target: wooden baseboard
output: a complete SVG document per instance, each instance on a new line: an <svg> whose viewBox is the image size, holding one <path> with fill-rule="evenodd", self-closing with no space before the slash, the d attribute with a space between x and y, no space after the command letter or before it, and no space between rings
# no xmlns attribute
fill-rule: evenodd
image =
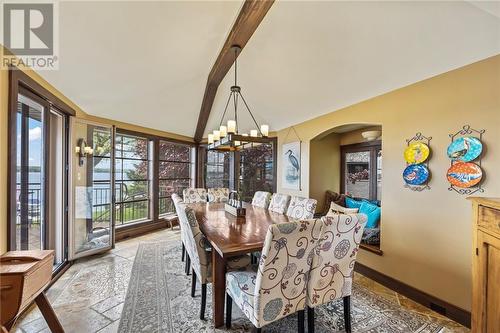
<svg viewBox="0 0 500 333"><path fill-rule="evenodd" d="M427 307L432 310L457 322L469 328L471 327L471 313L465 310L417 289L377 271L357 262L355 266L355 271L381 284L390 289L395 291L404 296L414 301Z"/></svg>
<svg viewBox="0 0 500 333"><path fill-rule="evenodd" d="M127 239L143 235L152 232L162 229L167 228L167 222L163 220L159 220L161 221L142 223L142 224L126 226L126 227L117 228L115 232L115 240L116 242Z"/></svg>

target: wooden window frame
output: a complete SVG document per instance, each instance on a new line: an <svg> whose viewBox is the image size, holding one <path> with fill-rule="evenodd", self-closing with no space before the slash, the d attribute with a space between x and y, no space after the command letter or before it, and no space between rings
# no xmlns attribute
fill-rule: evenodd
<svg viewBox="0 0 500 333"><path fill-rule="evenodd" d="M16 227L15 223L16 217L17 165L17 153L16 149L17 139L17 110L18 96L20 93L38 101L42 101L48 115L52 109L58 112L66 118L64 119L66 130L64 140L67 146L69 145L69 133L68 129L70 117L76 115L76 111L65 102L48 90L25 73L20 69L14 66L9 66L9 73L8 116L8 143L7 172L7 250L15 250L16 242ZM64 176L65 181L64 206L66 207L63 219L63 226L64 230L63 239L63 246L65 253L64 262L53 273L53 278L66 269L69 263L68 258L68 223L69 219L68 212L68 188L69 172L67 167L69 160L69 150L64 153L64 162L66 169ZM45 193L43 201L44 207L48 208L48 186L45 186ZM48 143L50 125L47 122L46 127L44 140ZM45 180L48 180L47 174L48 168L48 158L44 159ZM45 145L44 155L48 156L50 145ZM44 209L45 221L47 221L47 209ZM47 239L47 233L43 236Z"/></svg>
<svg viewBox="0 0 500 333"><path fill-rule="evenodd" d="M372 141L341 146L341 180L340 189L341 193L345 193L345 176L346 154L349 153L369 151L370 153L370 171L369 198L364 198L372 201L378 201L377 196L377 163L376 165L378 151L382 150L382 145L381 140ZM375 164L371 163L375 160Z"/></svg>

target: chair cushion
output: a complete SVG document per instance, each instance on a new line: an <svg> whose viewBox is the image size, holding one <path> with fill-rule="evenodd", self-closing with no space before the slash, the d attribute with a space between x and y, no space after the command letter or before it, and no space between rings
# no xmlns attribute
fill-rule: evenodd
<svg viewBox="0 0 500 333"><path fill-rule="evenodd" d="M294 195L291 199L289 206L287 210L286 215L292 218L297 219L313 219L317 204L317 200L295 196Z"/></svg>
<svg viewBox="0 0 500 333"><path fill-rule="evenodd" d="M354 214L358 213L358 208L347 208L339 205L333 202L331 202L329 210L326 216L332 216L340 214Z"/></svg>
<svg viewBox="0 0 500 333"><path fill-rule="evenodd" d="M255 318L255 313L254 309L255 301L255 289L258 265L247 266L247 269L243 271L234 271L226 274L226 293L228 293L234 302L251 321L255 326L257 323L257 318Z"/></svg>
<svg viewBox="0 0 500 333"><path fill-rule="evenodd" d="M376 205L373 204L368 202L363 202L360 207L359 212L360 214L364 214L367 216L368 220L366 226L366 228L375 228L377 227L380 220L381 214L381 208Z"/></svg>

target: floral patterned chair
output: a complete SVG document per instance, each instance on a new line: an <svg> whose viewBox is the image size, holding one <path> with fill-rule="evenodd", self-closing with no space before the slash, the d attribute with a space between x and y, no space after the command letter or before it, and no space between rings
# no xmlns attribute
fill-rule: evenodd
<svg viewBox="0 0 500 333"><path fill-rule="evenodd" d="M202 287L202 294L200 314L200 319L204 319L206 304L206 299L207 283L211 282L211 275L212 271L211 264L211 247L208 241L201 231L195 215L195 211L184 203L179 203L179 209L178 213L180 222L182 225L182 229L186 230L185 238L186 244L186 250L189 258L192 271L192 277L191 296L194 297L196 288L196 282L198 278ZM250 257L247 255L232 258L227 261L227 271L244 268L250 264Z"/></svg>
<svg viewBox="0 0 500 333"><path fill-rule="evenodd" d="M314 308L337 299L343 298L345 328L346 332L351 332L350 299L352 288L353 271L364 227L367 221L366 215L362 214L355 214L351 215L343 214L333 216L326 216L321 219L323 223L320 239L316 253L312 259L312 263L307 287L308 333L314 333Z"/></svg>
<svg viewBox="0 0 500 333"><path fill-rule="evenodd" d="M269 205L269 211L272 211L280 214L284 214L287 210L290 200L290 196L284 194L274 193L271 198L271 201Z"/></svg>
<svg viewBox="0 0 500 333"><path fill-rule="evenodd" d="M207 201L207 193L206 189L202 188L188 188L183 190L183 199L184 203L206 203Z"/></svg>
<svg viewBox="0 0 500 333"><path fill-rule="evenodd" d="M186 243L185 228L183 228L183 223L181 223L181 220L179 215L181 211L180 205L178 204L182 203L182 199L178 194L174 193L171 197L175 207L176 212L177 212L179 223L182 248L181 261L185 262L186 263L185 268L186 274L189 274L190 261L189 256L186 251L186 247L185 245Z"/></svg>
<svg viewBox="0 0 500 333"><path fill-rule="evenodd" d="M229 198L230 189L226 188L209 188L208 191L208 202L216 202L214 203L227 202Z"/></svg>
<svg viewBox="0 0 500 333"><path fill-rule="evenodd" d="M263 191L256 191L252 200L252 205L255 206L267 209L269 206L270 201L271 197L271 193Z"/></svg>
<svg viewBox="0 0 500 333"><path fill-rule="evenodd" d="M297 219L312 219L314 216L317 204L317 200L295 196L291 198L290 204L287 210L286 215L292 218Z"/></svg>
<svg viewBox="0 0 500 333"><path fill-rule="evenodd" d="M251 266L245 271L230 272L226 274L226 326L229 330L231 323L231 313L233 300L255 327L257 332L264 326L298 311L298 332L304 332L304 311L306 304L306 297L308 277L315 247L318 242L323 222L319 220L296 221L271 225L268 229L259 264L258 266Z"/></svg>

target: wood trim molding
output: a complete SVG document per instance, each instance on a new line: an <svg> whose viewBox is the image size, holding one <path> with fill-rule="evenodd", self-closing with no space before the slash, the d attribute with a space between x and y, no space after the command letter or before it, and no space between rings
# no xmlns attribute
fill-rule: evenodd
<svg viewBox="0 0 500 333"><path fill-rule="evenodd" d="M465 310L415 288L366 266L356 261L355 267L355 271L373 280L398 293L420 304L469 328L471 327L471 313Z"/></svg>
<svg viewBox="0 0 500 333"><path fill-rule="evenodd" d="M231 49L231 45L238 45L243 49L273 4L275 0L246 0L242 7L236 20L209 74L204 94L195 134L194 139L197 143L201 142L208 120L219 85L231 67L234 61L234 53Z"/></svg>

